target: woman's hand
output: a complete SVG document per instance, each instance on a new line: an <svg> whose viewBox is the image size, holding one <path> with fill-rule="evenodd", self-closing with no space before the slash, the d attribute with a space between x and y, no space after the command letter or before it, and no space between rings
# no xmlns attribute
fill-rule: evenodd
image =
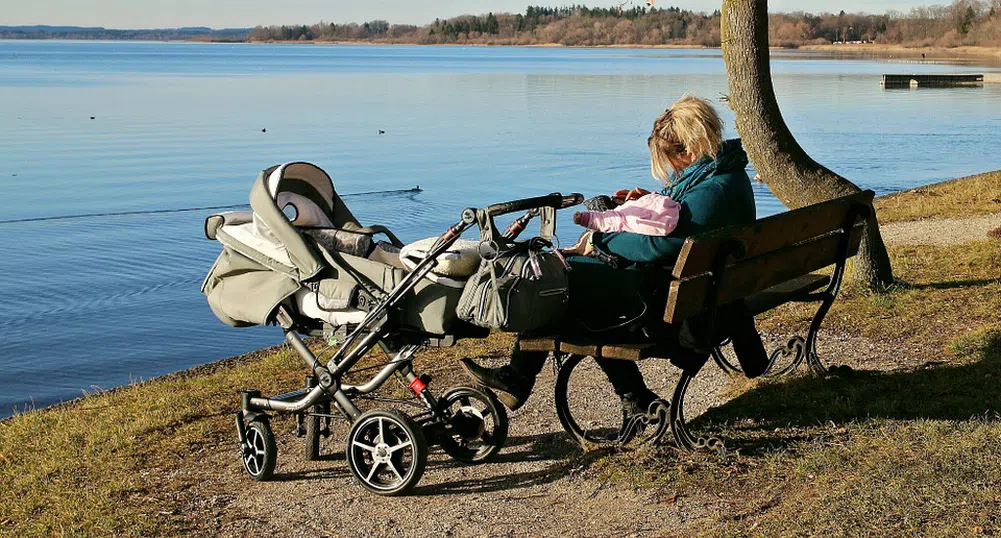
<svg viewBox="0 0 1001 538"><path fill-rule="evenodd" d="M571 247L562 250L563 255L574 255L589 256L594 250L591 240L592 232L588 231L581 235L576 244Z"/></svg>
<svg viewBox="0 0 1001 538"><path fill-rule="evenodd" d="M613 197L617 202L622 203L629 201L638 199L650 193L651 192L640 187L636 187L632 190L624 189L615 192Z"/></svg>

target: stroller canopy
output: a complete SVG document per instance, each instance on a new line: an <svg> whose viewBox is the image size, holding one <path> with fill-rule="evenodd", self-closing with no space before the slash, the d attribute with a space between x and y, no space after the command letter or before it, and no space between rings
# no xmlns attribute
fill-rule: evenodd
<svg viewBox="0 0 1001 538"><path fill-rule="evenodd" d="M303 162L292 162L273 167L262 171L250 193L250 204L256 217L286 250L301 279L309 279L325 267L318 254L306 244L292 226L355 229L361 228L358 222L337 194L331 179L327 173L315 165Z"/></svg>

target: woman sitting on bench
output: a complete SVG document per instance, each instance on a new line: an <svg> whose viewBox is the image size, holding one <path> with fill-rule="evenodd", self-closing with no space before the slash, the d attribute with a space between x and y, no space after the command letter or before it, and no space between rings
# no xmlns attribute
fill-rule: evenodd
<svg viewBox="0 0 1001 538"><path fill-rule="evenodd" d="M754 222L756 215L752 188L745 170L748 160L739 140L722 140L722 121L709 101L686 94L656 119L648 142L653 176L665 185L661 192L681 205L676 228L667 236L642 235L629 232L588 232L566 253L570 255L570 303L567 316L552 332L588 335L606 342L651 341L681 346L672 361L685 368L686 355L703 364L710 351L696 343L705 341L695 324L667 325L656 315L664 306L647 304L652 297L662 297L670 273L663 268L673 265L686 238L716 228ZM522 351L516 342L509 365L492 369L483 367L466 358L462 366L474 380L497 391L500 400L513 411L524 405L549 353ZM738 358L748 377L761 374L767 365L764 349L751 318L739 307L720 309L715 333L732 337ZM597 359L629 413L646 410L658 396L648 389L636 364L630 361ZM627 199L649 192L638 188Z"/></svg>

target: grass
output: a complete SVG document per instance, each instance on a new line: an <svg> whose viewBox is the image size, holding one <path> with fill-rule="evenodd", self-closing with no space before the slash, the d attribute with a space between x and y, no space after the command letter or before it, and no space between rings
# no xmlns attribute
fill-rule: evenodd
<svg viewBox="0 0 1001 538"><path fill-rule="evenodd" d="M71 535L138 536L184 534L169 517L171 485L164 477L165 469L228 436L235 391L250 386L274 390L301 377L292 367L292 354L271 350L194 375L174 377L84 397L70 404L15 416L0 423L0 480L4 485L4 495L0 496L0 534L15 536ZM243 366L248 361L255 361L253 368Z"/></svg>
<svg viewBox="0 0 1001 538"><path fill-rule="evenodd" d="M845 289L833 306L824 323L824 330L865 336L888 344L912 343L926 346L931 350L950 351L942 344L978 328L1001 323L998 314L1001 310L1001 241L991 239L952 246L889 246L889 253L898 281L883 295L856 289ZM788 326L806 326L817 307L803 304L790 304L774 310L759 320L759 327L766 331L787 331Z"/></svg>
<svg viewBox="0 0 1001 538"><path fill-rule="evenodd" d="M875 203L880 223L909 221L932 217L965 217L997 213L1001 212L1001 171L994 171L899 192L878 198Z"/></svg>
<svg viewBox="0 0 1001 538"><path fill-rule="evenodd" d="M919 362L903 356L900 363L927 364L888 372L859 372L848 378L817 379L806 377L734 385L735 399L701 417L694 426L714 432L738 449L725 455L680 453L670 448L628 451L599 459L587 472L648 487L664 503L694 502L719 507L695 522L693 534L711 536L958 536L1001 534L1001 387L1001 241L990 240L949 247L890 247L898 283L882 296L846 289L828 316L824 332L868 337L880 345L922 350ZM83 535L117 536L186 535L196 531L177 512L188 485L174 472L188 460L213 451L234 450L232 416L239 389L253 387L272 394L301 384L303 369L298 358L282 347L105 393L92 394L66 405L22 414L0 422L0 536ZM995 198L1001 197L1001 174L992 173L911 191L878 200L881 222L929 216L979 214L999 211ZM418 363L420 371L436 375L452 369L458 356L503 356L511 346L510 336L496 335L481 341L462 341L459 346L423 354ZM786 306L771 313L759 323L765 331L805 326L813 312L802 306Z"/></svg>

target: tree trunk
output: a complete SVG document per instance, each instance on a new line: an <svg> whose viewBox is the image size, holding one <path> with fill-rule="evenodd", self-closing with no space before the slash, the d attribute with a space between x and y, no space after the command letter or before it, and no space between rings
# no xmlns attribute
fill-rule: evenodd
<svg viewBox="0 0 1001 538"><path fill-rule="evenodd" d="M769 62L767 0L723 0L721 26L722 50L729 81L729 102L736 115L736 129L756 170L770 189L784 205L792 209L860 191L856 185L813 160L799 145L784 122L774 94ZM892 270L874 213L868 221L859 254L855 261L854 279L870 289L880 289L893 282Z"/></svg>

